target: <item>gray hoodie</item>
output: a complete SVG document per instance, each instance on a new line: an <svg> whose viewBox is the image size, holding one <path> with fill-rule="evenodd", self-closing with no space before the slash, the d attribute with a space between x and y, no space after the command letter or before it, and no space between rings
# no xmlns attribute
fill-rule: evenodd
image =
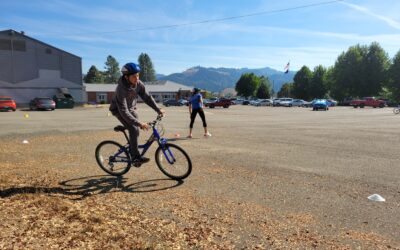
<svg viewBox="0 0 400 250"><path fill-rule="evenodd" d="M136 110L138 96L140 96L143 101L152 108L158 113L160 113L160 110L153 98L146 92L144 82L139 81L134 89L129 82L122 76L119 80L118 84L109 109L113 115L117 115L119 113L126 122L130 124L135 126L139 126L140 124Z"/></svg>

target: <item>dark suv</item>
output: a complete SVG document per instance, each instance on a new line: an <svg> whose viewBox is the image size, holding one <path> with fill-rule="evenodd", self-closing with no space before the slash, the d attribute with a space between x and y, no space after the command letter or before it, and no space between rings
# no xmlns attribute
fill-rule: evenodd
<svg viewBox="0 0 400 250"><path fill-rule="evenodd" d="M218 99L212 102L211 102L208 104L209 108L221 107L225 108L229 108L230 105L232 105L232 101L230 99L220 98L222 99Z"/></svg>
<svg viewBox="0 0 400 250"><path fill-rule="evenodd" d="M170 106L182 106L185 104L180 100L171 99L163 101L163 105L167 107Z"/></svg>

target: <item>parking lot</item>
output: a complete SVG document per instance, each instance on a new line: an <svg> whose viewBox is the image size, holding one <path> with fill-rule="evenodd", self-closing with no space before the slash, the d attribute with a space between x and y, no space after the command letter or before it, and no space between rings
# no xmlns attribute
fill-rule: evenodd
<svg viewBox="0 0 400 250"><path fill-rule="evenodd" d="M400 116L393 114L391 108L376 109L370 108L334 107L327 111L313 111L309 108L261 107L234 105L227 109L222 108L206 109L206 116L212 138L203 138L200 117L196 119L193 139L184 139L188 132L189 116L187 107L167 107L164 121L165 137L179 139L175 142L185 149L192 158L194 170L182 184L167 180L156 167L154 160L138 169L133 167L122 181L110 177L100 170L94 159L94 149L100 141L110 139L123 142L124 138L111 130L119 122L109 114L107 107L77 108L72 110L0 112L0 187L2 191L0 202L3 237L0 241L0 248L11 248L23 243L31 248L56 244L61 247L96 247L105 242L115 242L109 247L124 248L133 242L140 247L223 249L247 247L252 248L356 248L369 249L400 248L400 153ZM74 227L83 227L86 223L95 224L85 232L90 237L79 238L79 230L65 231L60 225L71 223L69 216L78 210L81 219L72 220ZM139 110L142 120L149 121L155 118L156 113L141 103ZM374 202L366 198L373 194L378 194L385 198L386 202ZM56 214L48 204L62 204L66 207ZM112 228L117 235L118 241L107 234ZM96 223L90 219L94 213L100 218ZM150 132L143 132L140 139L145 140ZM40 238L41 233L48 237ZM35 222L37 227L30 227Z"/></svg>

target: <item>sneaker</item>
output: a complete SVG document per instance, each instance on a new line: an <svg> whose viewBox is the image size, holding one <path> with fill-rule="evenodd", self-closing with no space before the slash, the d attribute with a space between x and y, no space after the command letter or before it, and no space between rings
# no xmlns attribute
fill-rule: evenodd
<svg viewBox="0 0 400 250"><path fill-rule="evenodd" d="M207 133L203 135L206 137L211 137L212 136L211 133L207 132Z"/></svg>
<svg viewBox="0 0 400 250"><path fill-rule="evenodd" d="M134 161L131 162L138 164L146 163L150 161L150 159L146 157L140 156L138 157L132 160Z"/></svg>
<svg viewBox="0 0 400 250"><path fill-rule="evenodd" d="M193 138L193 136L192 135L188 135L187 138Z"/></svg>

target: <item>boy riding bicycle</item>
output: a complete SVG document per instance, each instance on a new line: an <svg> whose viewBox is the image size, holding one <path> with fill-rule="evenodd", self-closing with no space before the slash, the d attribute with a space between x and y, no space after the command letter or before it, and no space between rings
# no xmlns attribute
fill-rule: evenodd
<svg viewBox="0 0 400 250"><path fill-rule="evenodd" d="M162 117L165 112L158 107L152 96L147 93L145 89L145 85L139 79L140 67L134 63L127 63L122 67L121 71L123 75L119 78L118 84L109 109L114 116L128 129L130 140L130 149L133 163L145 163L149 161L149 158L143 157L139 154L138 145L139 129L148 130L150 126L146 123L140 122L137 111L137 104L138 96L140 96L143 101L152 108Z"/></svg>

